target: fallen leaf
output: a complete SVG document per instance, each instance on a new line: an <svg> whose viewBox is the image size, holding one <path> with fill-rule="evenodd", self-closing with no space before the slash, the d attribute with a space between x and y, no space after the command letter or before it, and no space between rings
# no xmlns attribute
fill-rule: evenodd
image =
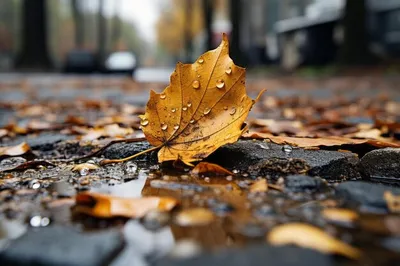
<svg viewBox="0 0 400 266"><path fill-rule="evenodd" d="M279 144L287 144L303 148L323 146L336 146L347 145L368 144L375 147L387 147L400 148L400 144L385 141L369 139L354 139L350 138L333 136L320 138L303 138L295 137L275 136L271 134L267 133L250 132L243 135L244 138L259 139L268 139L274 143Z"/></svg>
<svg viewBox="0 0 400 266"><path fill-rule="evenodd" d="M192 169L191 173L198 176L199 175L209 173L215 175L234 175L232 172L216 164L205 162L200 162Z"/></svg>
<svg viewBox="0 0 400 266"><path fill-rule="evenodd" d="M263 178L255 182L250 186L249 191L252 193L259 193L266 192L268 189L268 185L267 180Z"/></svg>
<svg viewBox="0 0 400 266"><path fill-rule="evenodd" d="M389 191L385 191L384 194L384 198L387 204L389 210L393 213L400 213L400 195L396 196L392 194L393 193Z"/></svg>
<svg viewBox="0 0 400 266"><path fill-rule="evenodd" d="M20 144L15 146L1 147L0 148L0 157L19 156L24 154L30 151L31 150L29 145L25 142L23 142Z"/></svg>
<svg viewBox="0 0 400 266"><path fill-rule="evenodd" d="M8 135L8 130L6 129L0 129L0 139Z"/></svg>
<svg viewBox="0 0 400 266"><path fill-rule="evenodd" d="M142 129L150 144L160 149L158 155L158 162L171 161L179 159L188 164L192 162L202 160L222 145L235 142L241 136L245 129L242 128L243 123L256 100L252 100L246 93L245 82L245 69L235 65L228 54L229 46L227 35L223 34L223 39L219 47L202 55L192 64L186 64L178 63L175 70L171 76L171 83L161 94L151 91L145 114L140 116Z"/></svg>
<svg viewBox="0 0 400 266"><path fill-rule="evenodd" d="M94 170L99 168L99 166L91 163L83 163L75 165L72 169L74 171L80 171L84 169L90 170Z"/></svg>
<svg viewBox="0 0 400 266"><path fill-rule="evenodd" d="M353 223L359 219L359 215L355 212L351 210L347 209L335 208L326 208L321 212L323 217L328 220L330 221L342 223Z"/></svg>
<svg viewBox="0 0 400 266"><path fill-rule="evenodd" d="M187 209L180 212L179 212L175 218L176 223L182 226L202 226L206 225L210 223L214 220L214 214L209 210L205 208L194 208L190 209Z"/></svg>
<svg viewBox="0 0 400 266"><path fill-rule="evenodd" d="M274 245L288 245L292 244L307 248L314 249L324 253L330 253L339 254L352 259L357 259L361 256L361 252L357 249L337 239L336 239L317 227L301 223L288 223L275 227L268 233L267 238L268 242Z"/></svg>
<svg viewBox="0 0 400 266"><path fill-rule="evenodd" d="M101 137L123 137L133 133L133 132L132 128L123 128L121 127L117 124L110 124L112 125L107 125L103 127L99 128L89 129L88 130L84 129L80 129L74 128L78 131L81 130L85 131L85 135L80 139L87 141L95 140Z"/></svg>
<svg viewBox="0 0 400 266"><path fill-rule="evenodd" d="M176 199L169 197L155 197L133 198L126 198L114 197L110 195L88 192L84 192L76 195L76 205L74 210L81 213L100 218L124 217L129 218L140 218L149 212L154 210L165 211L170 211L177 203Z"/></svg>

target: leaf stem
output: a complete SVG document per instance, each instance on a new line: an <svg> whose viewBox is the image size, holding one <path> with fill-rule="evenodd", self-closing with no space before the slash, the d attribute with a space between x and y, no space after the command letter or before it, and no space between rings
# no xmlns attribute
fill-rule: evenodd
<svg viewBox="0 0 400 266"><path fill-rule="evenodd" d="M107 159L100 161L100 165L104 165L114 163L116 163L128 161L134 158L147 153L155 150L161 148L161 146L156 146L158 147L153 147L149 149L145 150L130 156L120 159Z"/></svg>

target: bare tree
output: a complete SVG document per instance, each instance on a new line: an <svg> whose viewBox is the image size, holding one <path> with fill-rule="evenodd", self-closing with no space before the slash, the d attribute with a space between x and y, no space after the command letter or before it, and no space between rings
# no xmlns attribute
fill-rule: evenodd
<svg viewBox="0 0 400 266"><path fill-rule="evenodd" d="M22 38L21 52L17 61L17 67L24 68L47 69L51 67L51 63L49 55L47 39L47 0L24 0L22 10L22 25L21 40Z"/></svg>
<svg viewBox="0 0 400 266"><path fill-rule="evenodd" d="M211 50L214 48L213 45L213 41L212 24L214 8L213 7L213 1L211 0L202 0L202 4L204 20L204 24L206 32L205 41L206 50Z"/></svg>
<svg viewBox="0 0 400 266"><path fill-rule="evenodd" d="M104 0L99 0L98 19L98 63L99 67L102 67L106 52L107 33L107 29L106 20L104 14Z"/></svg>
<svg viewBox="0 0 400 266"><path fill-rule="evenodd" d="M373 59L368 47L368 40L366 24L367 26L367 19L366 0L347 0L345 7L345 12L343 20L344 32L344 41L340 55L339 61L345 65L361 65L371 63L372 59Z"/></svg>
<svg viewBox="0 0 400 266"><path fill-rule="evenodd" d="M230 0L230 17L232 25L231 37L230 44L230 52L233 59L237 64L242 65L242 66L246 64L246 59L244 54L242 51L240 43L241 43L241 39L240 30L242 19L242 1L240 0Z"/></svg>
<svg viewBox="0 0 400 266"><path fill-rule="evenodd" d="M187 63L191 62L192 58L193 51L192 38L192 28L191 30L192 22L191 24L192 18L192 9L193 5L192 0L186 0L184 1L185 7L185 17L184 38L185 56L185 60Z"/></svg>
<svg viewBox="0 0 400 266"><path fill-rule="evenodd" d="M82 5L81 7L82 2L78 0L72 0L71 2L73 14L75 29L75 46L78 48L82 48L84 43L84 33L83 20Z"/></svg>

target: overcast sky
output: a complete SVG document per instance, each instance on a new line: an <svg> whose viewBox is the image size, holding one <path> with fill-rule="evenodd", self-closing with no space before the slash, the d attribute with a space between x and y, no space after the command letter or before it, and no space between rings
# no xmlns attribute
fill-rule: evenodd
<svg viewBox="0 0 400 266"><path fill-rule="evenodd" d="M160 7L160 3L168 1L169 0L118 0L121 4L120 12L122 17L126 19L135 23L140 31L143 37L150 42L154 42L156 38L155 29L155 25L157 21L159 14ZM114 9L115 0L106 0L106 12L112 13Z"/></svg>

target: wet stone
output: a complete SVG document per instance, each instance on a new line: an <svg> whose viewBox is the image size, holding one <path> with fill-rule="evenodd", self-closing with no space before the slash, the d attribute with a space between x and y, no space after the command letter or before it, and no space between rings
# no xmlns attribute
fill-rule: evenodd
<svg viewBox="0 0 400 266"><path fill-rule="evenodd" d="M256 266L260 265L265 266L266 264L271 265L288 266L317 265L321 266L334 265L330 256L312 250L289 246L281 247L275 247L264 245L259 245L236 249L232 248L216 252L204 253L196 257L185 259L163 259L154 265L161 266L178 266L189 265L193 266L216 265L222 265L239 266L241 265Z"/></svg>
<svg viewBox="0 0 400 266"><path fill-rule="evenodd" d="M32 229L18 239L11 241L9 246L5 250L0 253L0 265L51 265L55 266L62 265L85 266L108 265L118 254L122 249L124 245L123 235L119 232L114 230L109 230L104 232L88 233L82 233L71 228L56 226Z"/></svg>
<svg viewBox="0 0 400 266"><path fill-rule="evenodd" d="M370 178L391 178L400 179L400 148L386 148L384 149L379 149L371 151L364 155L360 161L360 171L365 177Z"/></svg>
<svg viewBox="0 0 400 266"><path fill-rule="evenodd" d="M113 145L106 149L103 153L104 157L108 159L119 159L133 155L137 153L145 150L151 148L150 144L146 141L142 142L130 143L118 143ZM142 156L138 157L138 160L144 159L145 160L150 160L150 162L157 162L157 160L156 153L147 153Z"/></svg>
<svg viewBox="0 0 400 266"><path fill-rule="evenodd" d="M268 144L269 149L265 149L259 145L265 143L261 141L243 140L239 140L238 142L226 145L220 148L207 159L229 169L237 169L241 171L248 171L255 176L261 175L284 176L295 174L307 174L311 176L319 176L325 179L332 180L338 180L358 178L360 175L357 169L357 165L359 160L356 154L345 152L322 150L307 150L299 148L293 148L289 155L283 150L283 145L279 145L271 143Z"/></svg>
<svg viewBox="0 0 400 266"><path fill-rule="evenodd" d="M400 188L386 185L367 182L357 181L350 181L339 184L336 188L337 194L344 199L346 204L351 207L351 206L358 205L365 210L376 212L386 212L388 211L386 202L383 196L385 191L389 191L396 195L400 195Z"/></svg>
<svg viewBox="0 0 400 266"><path fill-rule="evenodd" d="M305 175L290 175L285 178L285 189L286 191L295 192L315 192L322 189L326 189L327 187L326 183L320 178L318 177L313 177Z"/></svg>

